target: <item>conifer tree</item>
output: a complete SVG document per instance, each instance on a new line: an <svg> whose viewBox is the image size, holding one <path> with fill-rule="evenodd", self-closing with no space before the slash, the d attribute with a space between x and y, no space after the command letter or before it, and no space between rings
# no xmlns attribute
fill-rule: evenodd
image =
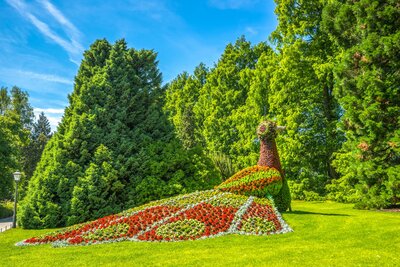
<svg viewBox="0 0 400 267"><path fill-rule="evenodd" d="M94 160L86 170L84 175L77 183L73 190L71 202L71 215L68 219L68 224L73 224L91 219L105 216L120 208L117 203L117 196L122 193L123 185L118 179L118 172L113 166L114 163L109 150L104 145L100 145L96 151L94 156Z"/></svg>
<svg viewBox="0 0 400 267"><path fill-rule="evenodd" d="M33 129L32 133L33 139L38 140L40 135L42 135L46 137L46 138L50 138L51 136L51 128L50 123L46 116L45 116L44 112L40 112L38 120L33 124Z"/></svg>
<svg viewBox="0 0 400 267"><path fill-rule="evenodd" d="M128 49L125 40L118 41L112 46L105 40L97 40L85 54L75 80L74 92L69 96L70 104L67 108L57 131L47 144L41 160L29 185L27 196L21 204L20 223L24 228L55 227L89 220L159 198L213 186L218 180L211 180L216 176L209 170L207 161L196 151L185 151L178 140L162 109L164 102L164 92L161 86L161 75L157 67L156 52L149 50ZM50 214L46 212L50 206L53 210Z"/></svg>
<svg viewBox="0 0 400 267"><path fill-rule="evenodd" d="M30 179L40 159L45 146L51 136L51 130L50 123L47 118L43 112L41 112L37 121L33 123L31 131L29 140L29 144L24 147L23 152L24 158L22 166L25 176L20 185L20 193L21 199L25 196L25 192Z"/></svg>
<svg viewBox="0 0 400 267"><path fill-rule="evenodd" d="M323 25L329 34L330 38L340 47L341 53L336 54L338 63L335 67L335 94L344 110L341 126L345 133L347 139L342 148L336 155L334 164L342 177L329 185L330 197L337 200L349 202L358 202L357 207L364 208L380 208L399 203L400 199L400 65L400 15L399 2L394 0L384 1L364 1L333 1L326 5L323 16Z"/></svg>

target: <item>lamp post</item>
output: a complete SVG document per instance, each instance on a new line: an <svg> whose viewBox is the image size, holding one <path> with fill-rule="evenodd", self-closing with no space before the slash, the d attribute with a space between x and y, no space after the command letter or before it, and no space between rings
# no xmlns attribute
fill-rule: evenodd
<svg viewBox="0 0 400 267"><path fill-rule="evenodd" d="M16 228L16 223L17 207L18 189L18 182L19 182L21 177L21 173L18 171L14 172L13 174L16 185L15 186L15 191L14 208L13 223L12 228Z"/></svg>

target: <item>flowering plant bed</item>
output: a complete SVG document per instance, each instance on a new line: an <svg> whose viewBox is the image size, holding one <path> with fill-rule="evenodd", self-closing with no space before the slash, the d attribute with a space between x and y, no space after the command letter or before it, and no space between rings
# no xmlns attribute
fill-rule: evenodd
<svg viewBox="0 0 400 267"><path fill-rule="evenodd" d="M216 187L216 189L233 193L244 195L253 196L264 197L268 195L276 196L279 192L282 186L282 180L281 175L277 169L258 165L243 169L221 184Z"/></svg>
<svg viewBox="0 0 400 267"><path fill-rule="evenodd" d="M190 240L207 238L230 234L249 234L264 235L280 233L291 231L274 206L272 199L268 198L260 198L235 194L218 190L211 190L198 192L154 202L113 215L107 216L94 221L69 227L41 236L30 238L20 242L15 245L34 245L50 243L54 246L83 245L113 242L126 240L135 241L171 241Z"/></svg>

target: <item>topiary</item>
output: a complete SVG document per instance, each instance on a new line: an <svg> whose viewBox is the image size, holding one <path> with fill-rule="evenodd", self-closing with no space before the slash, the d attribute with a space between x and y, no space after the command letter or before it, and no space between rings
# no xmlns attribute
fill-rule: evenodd
<svg viewBox="0 0 400 267"><path fill-rule="evenodd" d="M287 180L284 180L280 191L274 198L275 204L278 210L282 212L283 211L287 211L285 210L291 209L291 197L290 190L288 185Z"/></svg>
<svg viewBox="0 0 400 267"><path fill-rule="evenodd" d="M257 134L260 141L260 156L259 160L257 164L260 166L264 166L274 168L280 172L282 179L282 186L278 194L274 195L274 199L276 203L277 207L279 211L286 211L287 209L292 210L290 205L291 201L290 190L284 176L284 173L282 169L278 152L276 144L275 139L279 131L283 131L286 127L278 126L274 121L264 121L260 123L257 129Z"/></svg>
<svg viewBox="0 0 400 267"><path fill-rule="evenodd" d="M242 195L251 195L259 197L265 197L269 195L275 196L278 195L282 187L282 179L281 175L277 169L263 166L253 166L248 168L243 169L221 184L215 187L216 189Z"/></svg>

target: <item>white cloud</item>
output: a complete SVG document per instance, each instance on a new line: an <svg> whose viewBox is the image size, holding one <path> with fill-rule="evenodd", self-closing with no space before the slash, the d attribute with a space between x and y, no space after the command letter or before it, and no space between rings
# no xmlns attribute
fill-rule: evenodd
<svg viewBox="0 0 400 267"><path fill-rule="evenodd" d="M83 47L79 41L80 33L78 29L52 4L46 0L41 0L39 1L41 4L47 11L63 28L63 30L66 34L68 38L64 38L51 29L47 23L41 20L37 16L33 15L30 9L24 1L20 0L5 0L24 17L30 21L42 34L60 46L69 54L70 61L78 65L79 64L79 60L83 52Z"/></svg>
<svg viewBox="0 0 400 267"><path fill-rule="evenodd" d="M209 5L210 5L219 9L238 9L248 7L250 7L256 4L259 0L210 0L208 1Z"/></svg>
<svg viewBox="0 0 400 267"><path fill-rule="evenodd" d="M70 79L55 75L49 74L37 73L29 71L19 70L14 70L15 73L19 76L23 76L26 78L34 79L39 80L43 80L43 81L59 83L64 84L73 85L73 81Z"/></svg>
<svg viewBox="0 0 400 267"><path fill-rule="evenodd" d="M73 38L75 39L79 38L80 34L79 30L59 11L55 6L48 1L46 0L40 0L39 2L41 3L43 7L45 7L48 12L62 25L65 26L65 30L70 33Z"/></svg>
<svg viewBox="0 0 400 267"><path fill-rule="evenodd" d="M258 31L252 27L247 27L246 26L245 31L251 35L257 35L258 33Z"/></svg>

